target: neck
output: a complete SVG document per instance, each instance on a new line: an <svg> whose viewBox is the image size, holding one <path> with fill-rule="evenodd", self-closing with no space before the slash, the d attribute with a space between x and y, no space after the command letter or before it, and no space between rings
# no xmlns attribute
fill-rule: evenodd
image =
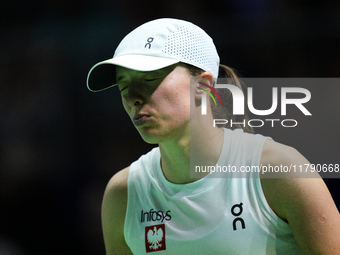
<svg viewBox="0 0 340 255"><path fill-rule="evenodd" d="M173 183L183 184L193 182L205 176L193 178L190 177L190 162L192 166L194 165L215 165L219 157L221 151L223 140L223 130L218 128L205 128L200 125L198 130L191 130L187 136L183 137L179 140L159 144L161 155L161 166L166 179Z"/></svg>

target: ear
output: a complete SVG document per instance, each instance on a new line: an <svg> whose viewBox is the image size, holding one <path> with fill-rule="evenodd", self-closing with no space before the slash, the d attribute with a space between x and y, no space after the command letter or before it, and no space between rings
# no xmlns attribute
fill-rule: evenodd
<svg viewBox="0 0 340 255"><path fill-rule="evenodd" d="M210 86L213 87L214 83L213 75L209 72L204 72L197 76L198 80L197 85L197 87L204 88L202 89L209 90L209 91L211 90L207 87ZM200 100L202 95L204 91L198 88L196 88L195 94L195 98L196 100ZM204 86L204 84L208 85L208 86Z"/></svg>

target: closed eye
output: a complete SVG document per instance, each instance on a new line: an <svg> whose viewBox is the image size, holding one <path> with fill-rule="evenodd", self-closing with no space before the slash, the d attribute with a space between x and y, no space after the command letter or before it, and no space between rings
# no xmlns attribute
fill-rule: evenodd
<svg viewBox="0 0 340 255"><path fill-rule="evenodd" d="M121 92L128 88L130 86L126 86L126 87L120 90L120 92Z"/></svg>

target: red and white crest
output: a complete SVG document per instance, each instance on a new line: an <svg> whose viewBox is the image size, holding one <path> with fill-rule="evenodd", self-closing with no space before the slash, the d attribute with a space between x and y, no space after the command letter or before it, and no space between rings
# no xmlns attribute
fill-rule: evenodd
<svg viewBox="0 0 340 255"><path fill-rule="evenodd" d="M152 252L157 251L166 250L165 239L165 225L163 224L158 224L160 225L156 225L145 227L145 242L146 252Z"/></svg>

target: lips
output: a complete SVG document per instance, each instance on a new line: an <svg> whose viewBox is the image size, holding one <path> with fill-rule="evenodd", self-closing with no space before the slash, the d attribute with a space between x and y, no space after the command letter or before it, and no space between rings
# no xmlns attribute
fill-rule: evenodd
<svg viewBox="0 0 340 255"><path fill-rule="evenodd" d="M150 115L142 114L137 114L133 119L133 121L135 125L136 126L140 126L147 122L150 118Z"/></svg>

